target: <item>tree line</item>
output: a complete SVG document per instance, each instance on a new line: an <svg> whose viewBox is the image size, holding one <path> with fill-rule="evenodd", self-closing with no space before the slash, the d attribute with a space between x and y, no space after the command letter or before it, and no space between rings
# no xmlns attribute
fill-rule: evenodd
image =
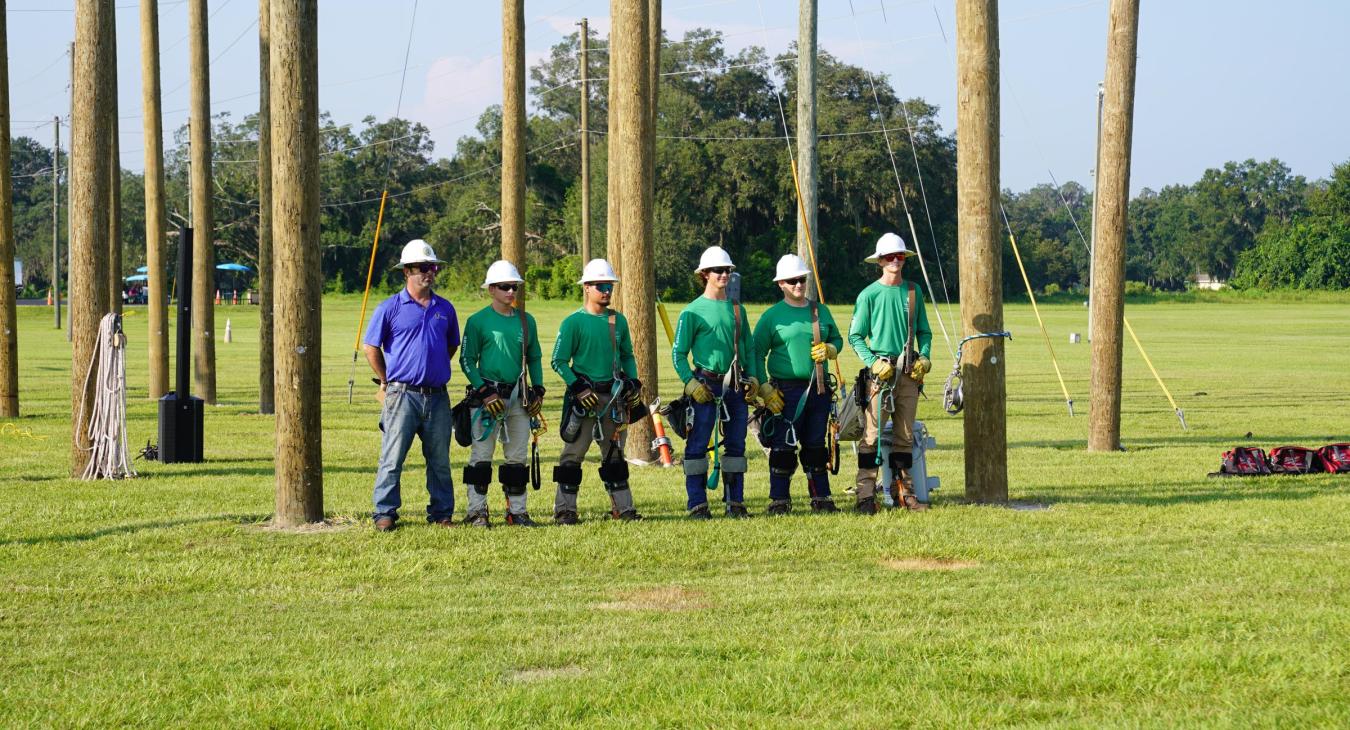
<svg viewBox="0 0 1350 730"><path fill-rule="evenodd" d="M776 299L771 275L778 255L794 250L798 213L783 119L795 134L796 61L792 52L771 58L757 46L731 52L714 31L700 28L663 48L656 151L655 236L657 292L673 302L691 297L699 287L690 270L704 246L726 247L742 271L747 300ZM816 239L826 300L850 301L872 276L864 260L881 232L896 231L921 252L937 298L957 298L955 136L938 125L936 107L920 98L900 99L886 78L822 53L818 61L819 205ZM407 120L366 118L354 126L321 117L322 261L324 279L330 291L359 291L364 285L381 192L389 190L375 266L377 288L397 287L389 273L403 241L423 237L457 265L443 275L445 288L475 289L482 270L499 252L501 109L494 105L480 114L474 134L460 138L449 158L437 156L427 127ZM1350 162L1335 167L1329 179L1310 182L1275 160L1235 162L1205 172L1196 182L1143 191L1130 202L1126 278L1157 290L1182 290L1200 272L1249 288L1350 288ZM529 70L533 109L527 121L526 275L533 292L568 298L580 269L579 36L572 34ZM1004 207L1033 287L1040 293L1081 290L1087 281L1092 198L1087 186L1071 182L1003 194ZM213 129L217 259L257 266L257 118L220 114ZM51 280L51 149L22 136L13 143L15 232L29 295L43 296ZM591 84L592 236L595 256L605 254L606 84ZM124 272L145 264L143 182L139 173L122 172ZM188 149L185 127L178 129L165 154L166 190L171 226L187 219ZM1010 297L1025 292L1010 246L1005 246L1004 289ZM589 64L592 78L608 79L606 54L594 53ZM883 132L887 132L900 178L898 187ZM66 241L64 211L58 235Z"/></svg>

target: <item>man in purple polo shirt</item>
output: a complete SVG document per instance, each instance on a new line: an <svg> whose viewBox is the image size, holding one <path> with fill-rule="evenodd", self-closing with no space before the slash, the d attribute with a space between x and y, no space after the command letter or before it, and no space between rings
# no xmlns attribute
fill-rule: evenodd
<svg viewBox="0 0 1350 730"><path fill-rule="evenodd" d="M427 522L449 527L454 513L454 494L449 456L451 430L451 411L446 386L451 376L450 362L460 344L460 331L453 305L431 291L435 278L443 263L425 241L417 238L404 246L399 263L406 280L406 288L378 305L363 339L365 355L380 382L382 444L374 488L374 523L377 530L388 531L395 528L401 503L400 489L402 465L415 435L420 437L427 466L427 488L431 499L427 511Z"/></svg>

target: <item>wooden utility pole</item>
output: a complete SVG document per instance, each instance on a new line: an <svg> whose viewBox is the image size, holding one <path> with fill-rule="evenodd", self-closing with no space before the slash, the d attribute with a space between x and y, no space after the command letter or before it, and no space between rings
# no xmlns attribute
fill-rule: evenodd
<svg viewBox="0 0 1350 730"><path fill-rule="evenodd" d="M103 15L114 12L112 0L77 0L75 7L75 38L72 133L70 156L70 185L69 202L73 224L70 233L70 329L72 340L71 397L72 429L71 476L78 479L83 473L90 454L90 440L87 433L94 399L94 379L85 377L96 346L98 326L108 301L106 269L107 246L108 166L106 98L110 87L106 79L107 24Z"/></svg>
<svg viewBox="0 0 1350 730"><path fill-rule="evenodd" d="M66 181L67 217L67 293L72 292L74 275L72 269L71 250L71 238L74 227L74 212L69 203L72 199L71 192L72 178L70 158L70 152L68 152ZM73 147L75 95L74 91L75 79L75 45L73 41L68 44L69 72L69 117L71 121L71 132L72 138L71 149L73 153ZM66 330L68 342L72 341L72 335L70 327L70 314L68 305Z"/></svg>
<svg viewBox="0 0 1350 730"><path fill-rule="evenodd" d="M259 0L260 101L258 121L258 179L259 201L258 242L258 278L260 327L259 346L259 413L271 415L275 411L274 391L274 353L272 200L270 62L271 29L270 16L270 0Z"/></svg>
<svg viewBox="0 0 1350 730"><path fill-rule="evenodd" d="M144 153L144 190L148 296L147 301L149 333L148 346L149 370L149 398L157 400L169 392L166 287L166 227L161 110L161 85L159 61L158 0L142 0L140 8Z"/></svg>
<svg viewBox="0 0 1350 730"><path fill-rule="evenodd" d="M605 257L622 281L626 275L623 268L624 252L622 245L621 225L623 213L619 166L620 167L618 139L621 132L621 121L618 114L620 86L615 71L615 60L625 42L642 42L642 36L626 39L619 37L613 15L607 48L609 60L606 138L606 234ZM614 289L610 305L621 312L625 309L624 296L626 288L622 284ZM632 0L611 0L611 14L615 2L628 2Z"/></svg>
<svg viewBox="0 0 1350 730"><path fill-rule="evenodd" d="M1124 267L1138 32L1139 0L1112 0L1110 5L1104 104L1094 220L1098 229L1092 276L1092 393L1088 447L1089 451L1113 451L1120 447Z"/></svg>
<svg viewBox="0 0 1350 730"><path fill-rule="evenodd" d="M503 71L504 89L502 129L502 196L501 211L502 259L509 261L524 272L525 266L524 232L525 216L525 79L524 56L524 0L502 0L503 40Z"/></svg>
<svg viewBox="0 0 1350 730"><path fill-rule="evenodd" d="M966 335L1003 330L1001 286L1001 237L998 223L999 197L999 56L997 0L957 0L957 133L961 143L958 147L958 227L962 321ZM964 417L966 498L978 503L1007 501L1006 404L1004 343L1002 338L985 338L968 341L961 366L966 407Z"/></svg>
<svg viewBox="0 0 1350 730"><path fill-rule="evenodd" d="M817 0L800 0L799 13L797 100L797 167L801 212L797 217L797 254L808 263L817 262L813 249L816 232L818 201L818 173L816 96L817 42L818 7ZM806 287L807 297L817 299L816 287L809 280Z"/></svg>
<svg viewBox="0 0 1350 730"><path fill-rule="evenodd" d="M4 0L0 0L0 417L15 418L19 416L18 379L18 335L16 301L17 294L14 267L16 252L13 225L9 85L6 9Z"/></svg>
<svg viewBox="0 0 1350 730"><path fill-rule="evenodd" d="M590 157L589 104L589 70L588 47L589 35L588 20L584 17L580 22L580 53L579 62L580 96L579 137L580 149L581 201L581 230L580 257L582 267L591 260Z"/></svg>
<svg viewBox="0 0 1350 730"><path fill-rule="evenodd" d="M638 370L648 397L657 392L657 376L654 268L652 252L652 134L650 48L651 22L649 0L611 0L610 80L611 99L619 102L610 108L610 118L617 120L619 133L610 137L610 188L612 194L617 177L619 199L624 215L616 237L610 239L610 247L622 249L623 267L620 288L625 290L624 311L629 323ZM652 434L646 420L629 425L626 453L632 458L649 459Z"/></svg>
<svg viewBox="0 0 1350 730"><path fill-rule="evenodd" d="M52 157L52 258L51 291L53 297L55 328L59 330L62 325L61 315L60 254L59 231L60 191L60 138L61 120L59 116L53 118L54 130L54 143Z"/></svg>
<svg viewBox="0 0 1350 730"><path fill-rule="evenodd" d="M318 37L317 0L270 0L270 88L276 92L271 120L273 191L272 205L275 240L281 244L274 252L276 317L288 324L275 332L276 396L276 460L275 523L281 526L294 526L323 520L322 424L321 415L321 303L322 280L319 235Z"/></svg>
<svg viewBox="0 0 1350 730"><path fill-rule="evenodd" d="M215 267L209 74L208 21L206 0L189 0L190 86L189 118L191 199L193 228L192 323L194 332L193 357L194 393L208 404L216 403L216 382L214 332Z"/></svg>
<svg viewBox="0 0 1350 730"><path fill-rule="evenodd" d="M108 236L107 240L108 250L106 276L108 280L108 311L121 314L123 305L122 294L124 286L122 270L121 215L121 172L120 163L119 122L116 11L107 14L104 19L108 26L107 35L106 62L107 66L106 81L109 85L108 100L104 108L108 118L108 150L109 166L107 172L109 177L107 217Z"/></svg>

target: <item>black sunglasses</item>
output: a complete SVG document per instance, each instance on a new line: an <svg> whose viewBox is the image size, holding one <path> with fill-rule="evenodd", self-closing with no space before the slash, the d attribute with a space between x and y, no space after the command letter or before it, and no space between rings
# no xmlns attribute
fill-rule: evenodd
<svg viewBox="0 0 1350 730"><path fill-rule="evenodd" d="M721 275L728 274L733 270L729 267L713 267L703 270L709 274L716 274Z"/></svg>
<svg viewBox="0 0 1350 730"><path fill-rule="evenodd" d="M406 268L412 269L421 273L437 273L441 270L441 266L437 264L425 263L417 264L410 265Z"/></svg>
<svg viewBox="0 0 1350 730"><path fill-rule="evenodd" d="M799 277L790 279L782 280L784 284L793 285L803 285L806 281L806 277L802 276L804 277Z"/></svg>
<svg viewBox="0 0 1350 730"><path fill-rule="evenodd" d="M518 284L494 284L493 286L498 289L502 291L509 292L515 292L518 288Z"/></svg>

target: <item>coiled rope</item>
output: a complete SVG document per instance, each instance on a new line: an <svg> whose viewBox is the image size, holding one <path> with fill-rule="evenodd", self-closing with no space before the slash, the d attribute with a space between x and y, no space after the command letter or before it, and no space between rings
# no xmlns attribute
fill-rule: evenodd
<svg viewBox="0 0 1350 730"><path fill-rule="evenodd" d="M90 379L94 378L94 398L87 433L90 443L90 456L82 476L83 480L129 478L137 475L130 464L126 430L125 384L126 380L125 357L126 338L121 327L121 317L113 313L105 314L100 322L94 353L86 373L85 390L87 395ZM80 411L85 412L85 401L82 396Z"/></svg>

